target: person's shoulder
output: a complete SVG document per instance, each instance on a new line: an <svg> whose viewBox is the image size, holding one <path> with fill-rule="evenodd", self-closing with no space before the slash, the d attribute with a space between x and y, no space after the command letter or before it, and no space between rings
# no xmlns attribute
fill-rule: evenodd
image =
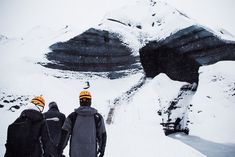
<svg viewBox="0 0 235 157"><path fill-rule="evenodd" d="M74 111L68 115L68 119L69 117L70 119L76 117L77 115L78 114Z"/></svg>
<svg viewBox="0 0 235 157"><path fill-rule="evenodd" d="M36 110L32 109L27 109L23 111L22 112L20 116L21 117L26 117L34 121L43 120L43 114L40 112Z"/></svg>
<svg viewBox="0 0 235 157"><path fill-rule="evenodd" d="M98 112L96 112L95 115L101 117L103 116Z"/></svg>
<svg viewBox="0 0 235 157"><path fill-rule="evenodd" d="M64 121L66 118L65 114L64 114L60 112L59 111L59 115L60 119Z"/></svg>
<svg viewBox="0 0 235 157"><path fill-rule="evenodd" d="M103 119L103 116L98 112L97 111L94 115L96 119L100 121L101 120Z"/></svg>
<svg viewBox="0 0 235 157"><path fill-rule="evenodd" d="M65 114L61 112L59 112L60 116L65 117Z"/></svg>

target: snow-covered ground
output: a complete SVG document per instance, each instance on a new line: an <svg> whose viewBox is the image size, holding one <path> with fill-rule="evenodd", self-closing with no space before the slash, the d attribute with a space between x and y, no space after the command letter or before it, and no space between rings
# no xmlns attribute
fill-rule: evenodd
<svg viewBox="0 0 235 157"><path fill-rule="evenodd" d="M147 79L144 84L136 93L132 95L131 100L125 99L115 106L115 110L111 125L106 124L108 137L107 146L105 156L108 157L141 157L139 156L154 157L158 156L165 157L199 157L210 156L214 157L235 156L235 139L234 135L235 129L235 75L233 71L235 65L235 61L223 61L213 65L201 67L199 71L200 74L198 88L195 94L191 99L192 112L188 112L190 135L176 134L168 137L164 135L161 124L161 118L157 113L163 104L167 104L176 97L179 91L180 87L187 83L170 80L165 74L161 74L152 79ZM47 61L44 54L48 52L48 47L55 42L67 40L85 30L73 28L71 25L53 29L41 26L37 26L32 28L26 33L20 37L1 38L5 41L0 43L0 97L4 97L8 99L7 95L20 96L31 98L36 95L43 95L47 104L52 101L56 101L61 111L68 115L75 108L79 106L78 101L78 95L83 86L85 81L89 81L91 85L90 90L93 96L92 105L107 119L110 108L114 107L113 101L137 84L144 74L142 72L119 79L112 80L89 73L83 73L50 69L43 67L37 63ZM0 102L4 107L0 109L0 156L4 156L5 150L6 134L8 125L14 121L27 106L23 106L14 112L9 111L10 105L3 103L3 98ZM144 27L152 21L147 19L142 24L143 28L141 34L149 38L149 28ZM128 32L131 29L122 29L115 27L111 27L125 34L126 39L133 39ZM110 16L117 17L119 12L115 12L111 14L107 14L103 21L104 24L109 25L105 19ZM133 19L132 24L136 25L143 20L138 21L133 13L128 16ZM141 46L141 42L131 40L130 43ZM146 9L144 10L152 16L152 10ZM140 31L137 27L134 36L136 37ZM18 100L11 105L19 105ZM176 30L165 31L169 33ZM49 108L47 105L45 111ZM68 154L68 148L65 153ZM102 29L102 25L98 28ZM146 7L142 5L141 8ZM141 16L140 19L145 17Z"/></svg>
<svg viewBox="0 0 235 157"><path fill-rule="evenodd" d="M199 73L200 73L199 84L197 91L192 101L193 106L192 110L194 111L190 115L190 119L193 119L193 124L191 125L192 133L211 141L217 142L230 143L234 143L235 137L232 136L235 131L234 115L235 107L235 73L231 70L235 68L235 61L228 61L226 62L219 62L213 65L202 67L200 68Z"/></svg>
<svg viewBox="0 0 235 157"><path fill-rule="evenodd" d="M124 101L116 107L112 123L107 126L108 140L106 152L106 156L146 156L150 157L159 156L163 156L167 157L176 156L182 157L211 155L214 148L218 153L212 154L214 157L227 156L234 156L235 152L235 139L233 134L235 130L234 116L235 108L235 76L231 69L235 68L235 62L224 61L213 65L200 68L200 78L198 88L192 100L193 107L189 117L192 124L190 124L190 136L186 137L182 135L171 138L165 136L160 123L162 118L156 113L160 109L159 98L166 103L177 95L181 86L186 83L170 80L165 74L161 74L153 79L147 79L145 83L132 98L132 101ZM93 96L93 106L99 110L106 120L109 110L113 106L112 102L118 97L135 85L144 74L140 73L123 78L114 80L110 80L105 78L76 72L55 70L47 69L36 63L45 60L44 55L47 51L47 47L56 40L65 39L69 36L62 29L58 31L52 32L45 38L34 37L35 40L18 39L12 40L0 45L1 58L0 59L0 66L1 76L0 83L1 95L5 94L14 95L27 95L30 99L35 95L42 94L45 98L47 104L52 101L56 101L63 112L67 115L72 112L74 108L78 107L78 95L83 86L85 81L90 81L91 87L90 89ZM7 126L17 118L21 111L28 106L23 106L18 110L14 112L8 111L9 107L6 103L0 110L1 114L0 127L0 156L3 156L5 150L4 146L6 137ZM205 145L199 145L205 143L209 150L205 149ZM49 109L46 106L45 110Z"/></svg>

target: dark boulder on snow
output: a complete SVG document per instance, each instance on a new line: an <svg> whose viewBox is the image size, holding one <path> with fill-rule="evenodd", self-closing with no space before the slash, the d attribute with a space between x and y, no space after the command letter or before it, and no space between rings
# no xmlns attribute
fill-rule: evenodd
<svg viewBox="0 0 235 157"><path fill-rule="evenodd" d="M8 40L8 37L5 36L0 34L0 44L3 43Z"/></svg>
<svg viewBox="0 0 235 157"><path fill-rule="evenodd" d="M20 95L6 94L5 92L1 92L0 95L0 110L1 108L4 109L9 108L8 111L16 112L15 111L17 110L15 109L20 109L21 106L26 106L28 103L30 97L31 97L33 96L25 95Z"/></svg>
<svg viewBox="0 0 235 157"><path fill-rule="evenodd" d="M43 66L51 68L66 70L78 71L91 72L104 72L113 73L109 75L115 78L123 76L125 70L133 70L141 68L139 61L139 57L133 56L131 50L125 45L123 43L119 38L117 34L111 33L107 31L99 30L92 28L83 33L71 39L66 42L59 42L54 44L49 47L53 52L49 52L46 56L48 60L53 61Z"/></svg>
<svg viewBox="0 0 235 157"><path fill-rule="evenodd" d="M161 41L154 41L150 42L144 47L140 50L140 59L145 72L146 72L147 77L154 77L160 73L165 73L172 79L180 81L193 82L198 82L198 70L200 66L212 64L224 60L235 60L235 42L231 41L226 41L221 39L212 33L205 29L196 25L194 25L187 28L181 30Z"/></svg>

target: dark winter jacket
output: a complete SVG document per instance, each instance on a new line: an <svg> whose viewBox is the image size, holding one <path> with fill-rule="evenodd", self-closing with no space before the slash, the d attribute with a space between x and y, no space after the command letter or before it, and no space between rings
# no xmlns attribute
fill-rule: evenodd
<svg viewBox="0 0 235 157"><path fill-rule="evenodd" d="M42 145L45 145L45 147L43 148L49 149L50 146L46 146L45 140L47 138L47 134L43 134L44 126L43 114L35 110L29 109L27 109L22 112L20 116L14 123L21 123L26 120L24 119L28 119L31 121L31 125L30 132L31 133L29 138L33 138L33 142L28 145L27 147L23 148L20 144L16 146L18 147L16 148L12 148L10 143L9 139L7 139L6 148L6 152L5 157L42 157L42 151L43 153ZM27 152L25 151L28 150L30 151L30 155L27 156L23 153ZM11 134L18 131L18 134L19 132L19 130L13 130L13 132L11 132ZM25 133L23 132L19 135L23 135ZM8 131L8 138L10 133ZM17 144L17 139L16 142Z"/></svg>
<svg viewBox="0 0 235 157"><path fill-rule="evenodd" d="M47 139L47 141L49 140L54 144L52 145L57 146L59 143L61 135L61 130L63 125L66 118L64 114L60 112L59 111L57 104L54 102L53 102L49 104L49 109L45 114L44 112L44 117L46 121L45 123L46 125L46 131L47 131L49 135L49 139ZM51 157L50 152L45 152L44 155L44 157Z"/></svg>
<svg viewBox="0 0 235 157"><path fill-rule="evenodd" d="M67 134L67 137L62 136L60 146L59 144L59 149L64 149L65 145L66 146L70 136L71 136L70 141L70 157L97 157L97 145L99 150L102 154L104 154L106 143L106 133L105 126L103 118L97 111L97 110L91 107L87 106L81 106L68 116L62 128L64 133Z"/></svg>

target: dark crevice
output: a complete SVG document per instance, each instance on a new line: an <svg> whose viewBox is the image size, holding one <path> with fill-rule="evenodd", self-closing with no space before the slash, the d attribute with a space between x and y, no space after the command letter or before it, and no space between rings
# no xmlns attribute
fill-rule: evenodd
<svg viewBox="0 0 235 157"><path fill-rule="evenodd" d="M159 74L162 73L166 73L171 79L175 80L184 81L192 83L194 82L198 83L198 70L200 65L194 60L183 55L179 55L175 50L166 46L163 46L159 48L155 49L151 49L151 47L146 46L140 50L140 57L142 65L145 71L147 77L154 77Z"/></svg>
<svg viewBox="0 0 235 157"><path fill-rule="evenodd" d="M123 25L128 26L126 24L120 21L113 19L109 19L111 18L107 19L107 20L119 23Z"/></svg>

